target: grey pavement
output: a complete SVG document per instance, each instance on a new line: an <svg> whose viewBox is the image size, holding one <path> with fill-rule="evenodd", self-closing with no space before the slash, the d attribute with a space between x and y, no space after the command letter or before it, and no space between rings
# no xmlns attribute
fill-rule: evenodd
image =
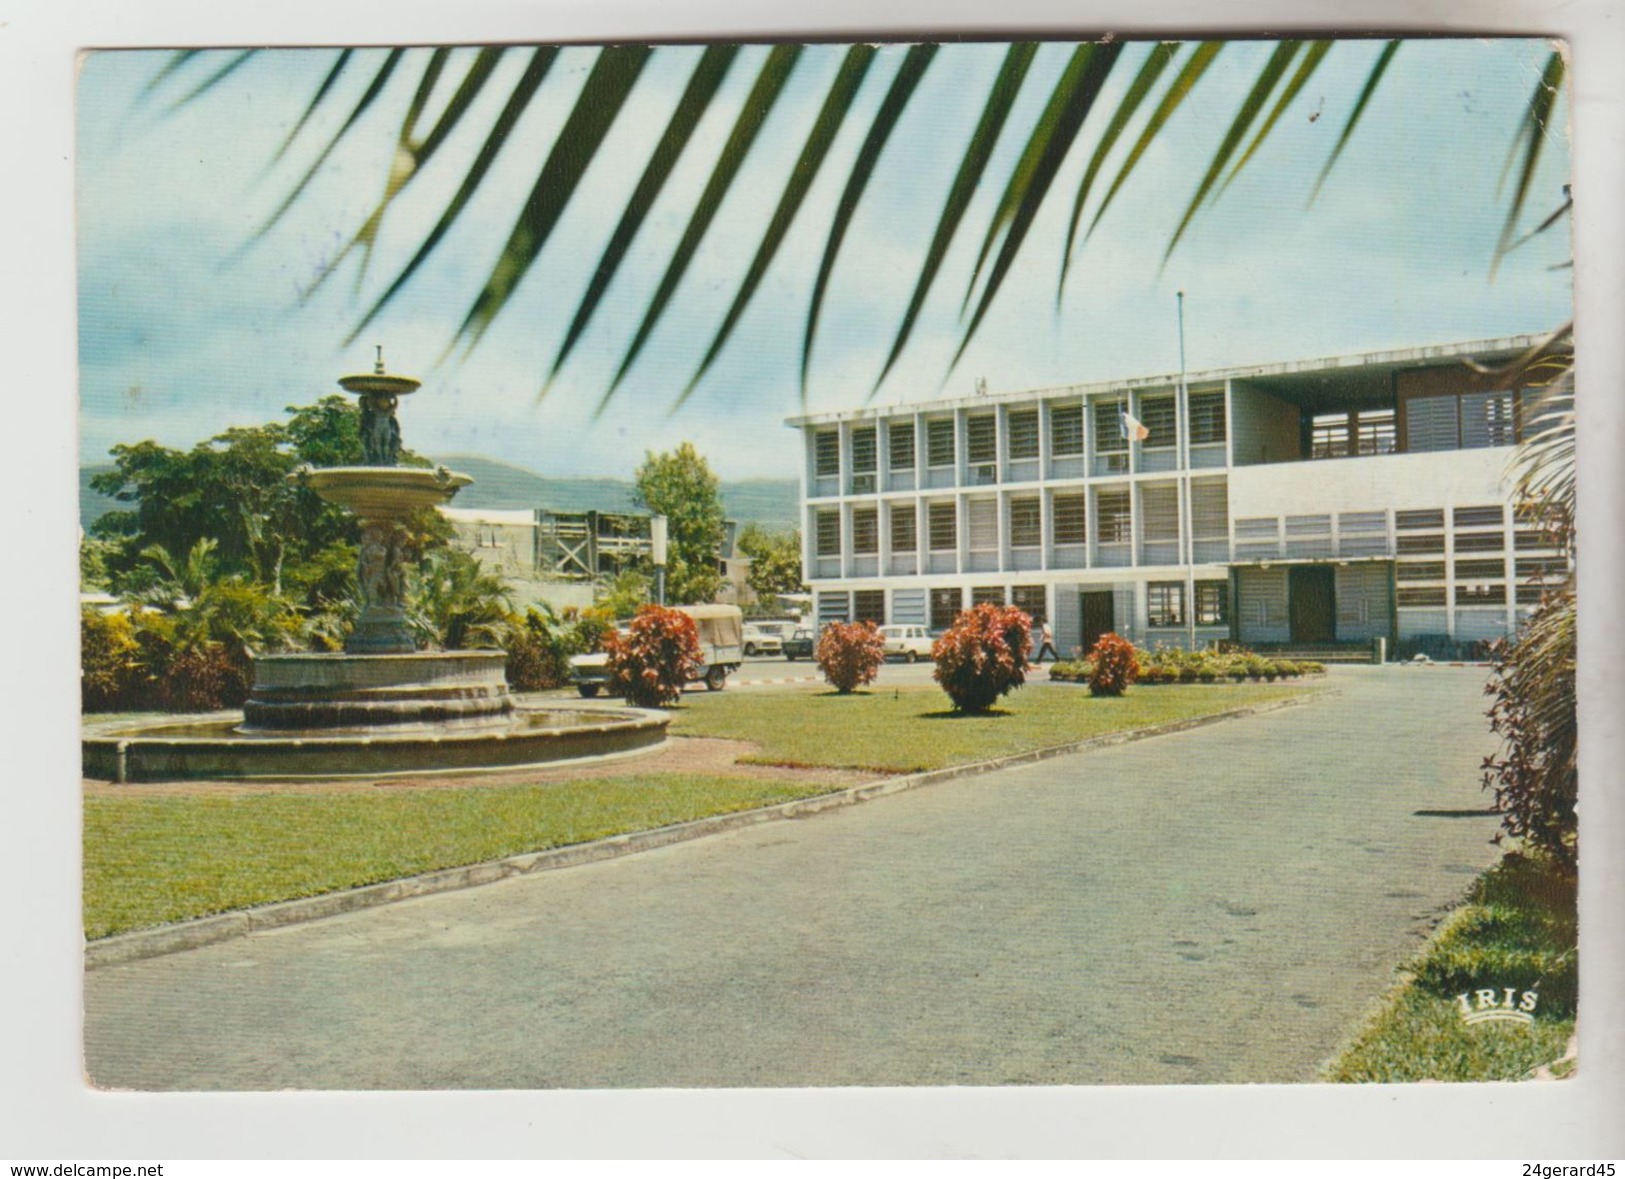
<svg viewBox="0 0 1625 1179"><path fill-rule="evenodd" d="M426 898L86 974L86 1070L99 1086L136 1089L471 1088L1054 1084L1307 1081L1393 980L1393 971L1494 855L1476 767L1494 743L1481 722L1483 669L1350 668L1333 672L1340 696L1234 722L935 785L799 821L774 823L616 860Z"/></svg>

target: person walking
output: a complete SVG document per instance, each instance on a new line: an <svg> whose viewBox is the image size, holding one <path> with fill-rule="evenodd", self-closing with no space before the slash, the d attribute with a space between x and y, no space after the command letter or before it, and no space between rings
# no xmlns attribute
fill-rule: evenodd
<svg viewBox="0 0 1625 1179"><path fill-rule="evenodd" d="M1043 662L1046 651L1052 661L1058 661L1058 653L1053 644L1053 635L1050 625L1046 619L1041 624L1041 645L1034 662L1039 665Z"/></svg>

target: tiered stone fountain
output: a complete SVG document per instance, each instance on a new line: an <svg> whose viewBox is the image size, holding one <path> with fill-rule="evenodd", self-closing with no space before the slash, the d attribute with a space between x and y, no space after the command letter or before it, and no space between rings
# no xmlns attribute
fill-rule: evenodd
<svg viewBox="0 0 1625 1179"><path fill-rule="evenodd" d="M254 659L255 680L240 720L210 718L185 723L99 728L82 739L86 775L123 781L191 777L326 777L502 767L630 751L664 740L665 717L632 709L517 708L506 687L504 651L418 651L405 613L407 525L414 512L444 504L472 479L442 467L431 469L397 466L402 439L396 415L399 398L419 389L419 380L385 372L381 351L374 372L341 377L339 385L360 397L363 466L298 469L290 478L357 516L361 529L357 574L360 615L342 653L272 654Z"/></svg>

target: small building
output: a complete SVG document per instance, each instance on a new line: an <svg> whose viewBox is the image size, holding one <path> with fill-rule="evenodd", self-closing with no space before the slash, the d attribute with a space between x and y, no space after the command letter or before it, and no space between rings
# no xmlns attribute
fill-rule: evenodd
<svg viewBox="0 0 1625 1179"><path fill-rule="evenodd" d="M1537 390L1511 388L1477 368L1505 363L1538 343L1533 335L1395 351L1135 379L801 416L788 421L802 433L804 566L818 620L858 619L946 628L963 607L985 601L1013 604L1052 624L1060 651L1085 650L1112 630L1142 644L1197 647L1228 638L1255 647L1367 648L1380 637L1396 648L1453 650L1507 634L1568 564L1551 536L1518 517L1507 470Z"/></svg>

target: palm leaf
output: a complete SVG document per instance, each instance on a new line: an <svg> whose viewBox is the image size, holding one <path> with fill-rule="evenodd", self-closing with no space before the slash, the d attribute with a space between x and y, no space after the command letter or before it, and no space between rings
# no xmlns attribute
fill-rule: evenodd
<svg viewBox="0 0 1625 1179"><path fill-rule="evenodd" d="M263 238L291 208L323 166L331 153L366 112L381 93L406 52L398 48L389 52L364 93L341 126L278 207L253 235L248 245Z"/></svg>
<svg viewBox="0 0 1625 1179"><path fill-rule="evenodd" d="M887 359L868 396L872 399L901 354L909 339L921 308L936 278L942 261L972 198L1037 50L1036 43L1013 43L1007 51L977 125L972 134L947 197L908 306Z"/></svg>
<svg viewBox="0 0 1625 1179"><path fill-rule="evenodd" d="M1286 109L1296 97L1332 47L1333 42L1326 40L1311 42L1297 69L1264 122L1241 157L1231 169L1220 187L1218 195L1222 195L1259 148Z"/></svg>
<svg viewBox="0 0 1625 1179"><path fill-rule="evenodd" d="M710 45L704 51L609 240L599 258L596 269L550 369L542 392L543 396L586 329L640 229L658 199L675 166L738 55L739 45Z"/></svg>
<svg viewBox="0 0 1625 1179"><path fill-rule="evenodd" d="M719 354L753 296L795 218L830 149L878 52L873 45L859 44L848 49L805 142L744 278L702 361L673 406L674 411L686 401Z"/></svg>
<svg viewBox="0 0 1625 1179"><path fill-rule="evenodd" d="M632 366L655 327L714 218L749 151L800 58L803 46L791 44L776 45L769 53L728 138L662 278L614 378L602 397L596 410L600 414Z"/></svg>
<svg viewBox="0 0 1625 1179"><path fill-rule="evenodd" d="M1565 67L1561 53L1553 51L1549 56L1541 76L1530 99L1523 129L1526 143L1522 166L1503 228L1492 259L1489 277L1493 280L1501 259L1512 247L1512 240L1540 159L1550 119L1563 83Z"/></svg>
<svg viewBox="0 0 1625 1179"><path fill-rule="evenodd" d="M137 102L143 101L175 74L203 51L195 49L172 51L167 57L162 67L145 84L139 93Z"/></svg>
<svg viewBox="0 0 1625 1179"><path fill-rule="evenodd" d="M1311 193L1308 204L1312 205L1334 165L1344 149L1386 70L1402 43L1396 39L1386 43L1367 78L1331 154L1318 177Z"/></svg>
<svg viewBox="0 0 1625 1179"><path fill-rule="evenodd" d="M1166 263L1204 199L1280 79L1285 70L1302 47L1303 42L1288 40L1278 44L1258 76L1222 140L1165 251L1163 259Z"/></svg>
<svg viewBox="0 0 1625 1179"><path fill-rule="evenodd" d="M654 50L648 46L611 46L602 48L572 110L552 146L497 263L456 335L468 335L471 350L499 313L545 245Z"/></svg>
<svg viewBox="0 0 1625 1179"><path fill-rule="evenodd" d="M214 87L251 59L259 51L252 49L240 51L216 71L200 82L191 90L173 102L168 109L172 112L188 104Z"/></svg>
<svg viewBox="0 0 1625 1179"><path fill-rule="evenodd" d="M1177 54L1179 47L1177 42L1163 42L1154 46L1102 133L1079 186L1074 202L1062 255L1062 263L1056 295L1059 304L1069 270L1076 233L1083 208L1094 181L1107 156L1126 125L1165 68Z"/></svg>
<svg viewBox="0 0 1625 1179"><path fill-rule="evenodd" d="M1224 47L1224 42L1208 41L1198 44L1152 114L1137 141L1129 153L1091 221L1088 233L1092 234L1116 195L1146 150Z"/></svg>
<svg viewBox="0 0 1625 1179"><path fill-rule="evenodd" d="M338 254L324 266L306 292L307 298L327 280L359 245L364 247L364 257L357 279L358 286L364 278L383 221L394 200L423 169L478 96L499 63L505 48L481 49L427 138L417 142L413 135L423 104L415 99L398 135L394 167L390 170L382 197L371 213ZM416 93L425 100L440 71L427 69Z"/></svg>
<svg viewBox="0 0 1625 1179"><path fill-rule="evenodd" d="M808 370L823 298L847 229L885 146L936 53L939 47L933 44L911 46L898 70L861 147L836 208L809 306L802 351L800 377L801 404L806 404Z"/></svg>
<svg viewBox="0 0 1625 1179"><path fill-rule="evenodd" d="M334 86L353 57L355 50L347 48L339 52L332 66L292 129L286 135L267 165L267 171L283 157Z"/></svg>
<svg viewBox="0 0 1625 1179"><path fill-rule="evenodd" d="M402 288L433 252L478 189L558 56L559 50L553 46L543 46L536 49L455 194L411 259L346 338L344 343L351 344L358 337Z"/></svg>
<svg viewBox="0 0 1625 1179"><path fill-rule="evenodd" d="M1085 46L1069 65L1024 154L1023 163L1031 159L1030 167L1017 169L1026 173L1019 199L977 307L949 367L958 362L992 304L1053 181L1122 50L1121 41Z"/></svg>

